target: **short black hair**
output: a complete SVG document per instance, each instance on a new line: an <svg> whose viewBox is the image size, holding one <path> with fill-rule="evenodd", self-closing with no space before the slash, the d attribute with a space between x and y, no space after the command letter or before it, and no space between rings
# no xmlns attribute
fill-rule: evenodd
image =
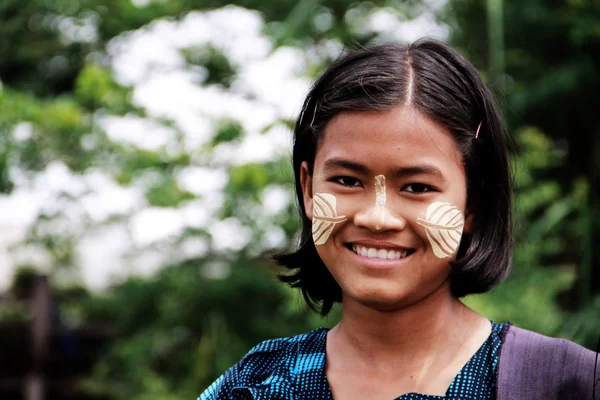
<svg viewBox="0 0 600 400"><path fill-rule="evenodd" d="M278 276L280 280L300 289L309 307L326 316L335 302L341 302L341 290L316 251L311 232L312 222L306 215L300 179L301 162L307 161L310 175L313 170L316 153L326 125L337 114L347 111L384 111L400 105L409 105L433 120L451 133L462 155L467 181L467 207L475 213L472 234L464 234L455 260L451 264L451 292L457 297L486 292L505 278L510 270L512 246L512 182L509 168L506 129L492 94L485 84L476 68L457 51L443 42L425 38L411 44L383 43L348 52L336 60L313 85L305 100L294 129L293 164L298 208L303 223L298 247L294 252L275 255L273 260L286 270ZM477 140L474 133L481 122L481 128Z"/></svg>

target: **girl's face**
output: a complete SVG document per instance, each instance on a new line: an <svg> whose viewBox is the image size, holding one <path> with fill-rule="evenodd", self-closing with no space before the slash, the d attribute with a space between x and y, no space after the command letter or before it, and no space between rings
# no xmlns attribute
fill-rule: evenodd
<svg viewBox="0 0 600 400"><path fill-rule="evenodd" d="M307 163L301 165L301 178L306 214L313 222L313 237L318 254L342 289L344 301L355 301L376 309L387 310L405 307L418 301L439 290L449 290L448 280L450 268L449 263L454 257L463 232L469 232L472 217L466 209L466 180L460 153L450 133L411 107L398 107L389 111L342 113L333 118L326 127L323 140L318 148L312 177L308 174Z"/></svg>

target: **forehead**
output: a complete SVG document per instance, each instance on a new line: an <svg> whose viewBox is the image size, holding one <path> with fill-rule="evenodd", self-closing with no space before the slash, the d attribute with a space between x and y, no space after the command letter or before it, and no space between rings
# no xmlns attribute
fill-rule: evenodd
<svg viewBox="0 0 600 400"><path fill-rule="evenodd" d="M387 111L346 112L336 115L326 126L323 138L317 150L316 162L323 162L329 158L347 158L369 165L378 170L386 169L388 164L392 167L416 164L431 164L443 170L454 169L463 170L461 154L451 134L445 129L413 108L400 106Z"/></svg>

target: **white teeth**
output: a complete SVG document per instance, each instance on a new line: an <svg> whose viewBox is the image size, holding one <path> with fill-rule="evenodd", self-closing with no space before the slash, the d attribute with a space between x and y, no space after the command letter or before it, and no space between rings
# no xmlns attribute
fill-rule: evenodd
<svg viewBox="0 0 600 400"><path fill-rule="evenodd" d="M355 253L365 257L381 259L394 260L406 257L408 254L408 250L403 252L399 251L380 249L373 248L369 248L361 246L353 245L352 249Z"/></svg>

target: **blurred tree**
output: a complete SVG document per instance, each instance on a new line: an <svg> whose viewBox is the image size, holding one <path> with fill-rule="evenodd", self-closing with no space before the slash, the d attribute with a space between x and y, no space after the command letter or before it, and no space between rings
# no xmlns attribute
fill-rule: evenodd
<svg viewBox="0 0 600 400"><path fill-rule="evenodd" d="M92 392L118 400L167 399L196 398L199 388L206 387L254 345L265 338L288 336L312 327L309 314L299 314L287 289L275 282L272 271L263 261L241 258L218 262L210 259L189 260L177 266L168 267L152 279L132 279L109 295L95 299L83 308L88 319L113 319L118 339L98 366L95 374L86 384Z"/></svg>
<svg viewBox="0 0 600 400"><path fill-rule="evenodd" d="M595 345L600 325L600 319L589 317L600 312L598 300L575 313L571 313L562 308L556 298L572 286L578 276L578 239L583 236L588 212L587 200L589 185L585 178L578 178L567 193L552 177L553 172L563 167L566 160L566 154L549 138L536 128L526 127L516 130L515 136L519 150L512 161L515 171L514 191L516 196L515 231L512 272L506 282L484 295L468 297L465 302L491 319L501 321L508 320L524 328L574 340L592 349Z"/></svg>
<svg viewBox="0 0 600 400"><path fill-rule="evenodd" d="M600 164L597 159L600 152L600 123L595 113L600 109L600 99L597 95L600 88L600 3L591 1L551 2L536 0L525 3L511 0L503 0L504 28L504 49L491 49L490 33L487 29L485 3L449 0L444 16L452 21L451 41L482 69L489 69L492 59L487 56L502 50L505 54L505 74L497 77L492 86L505 88L505 92L500 93L505 103L506 117L511 130L523 125L535 125L554 139L562 151L567 153L567 162L558 170L553 170L563 188L572 188L578 181L572 177L588 177L590 184L587 203L587 220L583 224L578 241L566 251L580 267L577 291L571 293L570 308L577 304L581 307L590 305L592 293L600 293L600 254L592 245L600 240Z"/></svg>
<svg viewBox="0 0 600 400"><path fill-rule="evenodd" d="M124 32L138 29L156 19L168 17L179 18L194 10L207 10L230 5L231 1L219 0L171 0L167 1L139 0L112 0L109 5L103 0L64 0L58 1L36 0L4 0L0 6L0 76L4 84L15 89L46 97L72 92L80 72L90 60L102 60L106 42ZM270 32L280 43L299 45L308 41L313 43L325 38L337 39L347 44L363 43L373 38L373 34L365 32L361 35L354 30L346 14L358 4L345 0L315 0L299 2L289 0L269 2L258 0L237 0L236 5L260 11L268 24ZM360 12L366 13L379 7L387 6L394 7L410 16L408 5L396 0L377 0L360 5ZM226 58L217 59L214 72L223 73L226 69L222 63L227 63ZM315 24L315 11L321 16L322 24Z"/></svg>

